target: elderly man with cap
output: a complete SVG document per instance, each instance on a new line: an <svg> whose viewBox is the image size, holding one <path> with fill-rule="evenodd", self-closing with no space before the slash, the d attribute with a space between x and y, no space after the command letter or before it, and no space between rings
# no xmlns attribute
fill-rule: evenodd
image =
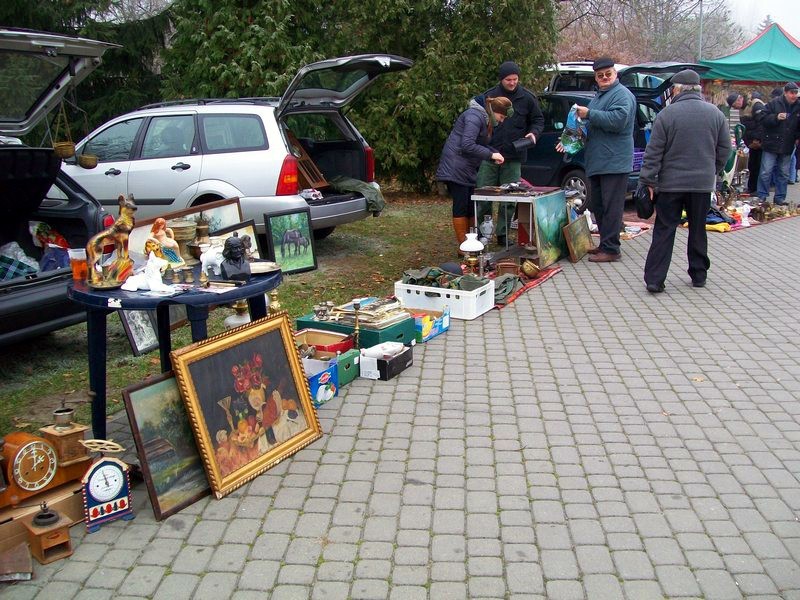
<svg viewBox="0 0 800 600"><path fill-rule="evenodd" d="M644 280L649 293L662 293L665 289L665 281L670 265L676 231L681 219L681 214L685 209L689 227L687 253L689 266L688 273L695 288L705 286L710 263L707 252L706 216L710 207L711 193L715 190L717 174L729 158L731 150L730 138L726 118L717 108L704 100L701 94L700 77L694 70L686 69L673 76L673 100L656 117L649 142L646 148L639 179L641 185L647 186L652 199L656 188L659 193L655 203L657 214L651 243L644 269Z"/></svg>
<svg viewBox="0 0 800 600"><path fill-rule="evenodd" d="M518 182L521 178L521 163L527 159L527 148L535 145L544 127L544 119L538 100L534 94L519 84L520 67L515 62L507 61L500 65L498 72L499 84L475 98L483 106L488 98L505 97L512 101L512 109L503 122L495 125L488 146L499 150L504 159L501 165L493 161L484 161L480 166L477 176L476 187L496 186L508 183ZM515 203L500 203L496 231L498 244L505 245L507 232L515 210ZM493 203L483 202L478 204L477 222L482 222L484 215L491 214Z"/></svg>
<svg viewBox="0 0 800 600"><path fill-rule="evenodd" d="M599 246L590 253L589 262L612 262L620 260L620 232L623 226L623 214L628 178L632 169L633 155L633 137L636 109L636 101L634 95L618 81L614 60L606 56L594 61L593 68L599 91L587 106L578 106L576 110L577 116L588 121L588 131L585 149L586 172L589 179L588 207L594 215L600 234ZM555 148L561 152L565 152L560 143Z"/></svg>
<svg viewBox="0 0 800 600"><path fill-rule="evenodd" d="M783 94L772 99L757 116L759 124L763 127L762 150L762 158L757 189L757 195L761 201L766 201L769 195L772 174L775 167L775 189L774 200L775 204L785 204L791 159L798 136L798 123L800 119L800 103L798 103L798 87L796 83L790 82L784 86Z"/></svg>

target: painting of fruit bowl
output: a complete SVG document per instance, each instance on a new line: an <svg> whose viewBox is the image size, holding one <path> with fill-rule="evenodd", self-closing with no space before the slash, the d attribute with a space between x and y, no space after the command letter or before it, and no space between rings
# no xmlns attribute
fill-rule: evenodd
<svg viewBox="0 0 800 600"><path fill-rule="evenodd" d="M279 313L171 353L173 365L213 493L220 498L314 441L321 436L321 429L294 341L287 313Z"/></svg>

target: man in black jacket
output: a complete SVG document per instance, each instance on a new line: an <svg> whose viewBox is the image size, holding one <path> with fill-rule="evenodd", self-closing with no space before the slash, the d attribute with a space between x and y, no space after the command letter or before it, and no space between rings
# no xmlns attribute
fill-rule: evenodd
<svg viewBox="0 0 800 600"><path fill-rule="evenodd" d="M747 190L749 194L754 195L757 189L757 185L760 169L762 153L761 147L763 134L763 129L758 122L758 115L764 109L765 105L761 95L758 91L753 91L747 104L740 112L740 117L741 123L745 126L744 141L749 148L748 165L749 177L747 183Z"/></svg>
<svg viewBox="0 0 800 600"><path fill-rule="evenodd" d="M763 128L762 157L757 189L757 195L761 201L766 201L769 195L771 175L776 164L774 204L786 204L787 187L791 158L798 136L798 122L800 118L800 103L798 103L798 87L796 83L790 82L785 85L783 94L769 102L757 116L758 122Z"/></svg>
<svg viewBox="0 0 800 600"><path fill-rule="evenodd" d="M521 163L527 159L527 148L535 145L544 127L544 118L535 95L519 84L519 66L510 60L501 64L498 71L500 83L477 98L483 104L487 98L504 96L510 99L512 103L513 113L506 118L504 122L495 126L488 146L499 150L505 160L502 164L484 160L478 171L476 187L495 186L519 181L521 177ZM515 210L515 203L501 203L498 209L498 219L496 223L496 232L498 244L505 245L507 232ZM479 203L477 217L479 225L483 220L484 215L491 214L493 202ZM529 145L521 149L515 148L514 141L519 148L522 138L529 140Z"/></svg>

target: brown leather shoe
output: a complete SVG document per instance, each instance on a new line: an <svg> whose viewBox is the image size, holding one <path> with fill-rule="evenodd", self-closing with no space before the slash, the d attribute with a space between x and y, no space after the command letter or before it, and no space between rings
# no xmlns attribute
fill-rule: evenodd
<svg viewBox="0 0 800 600"><path fill-rule="evenodd" d="M589 262L615 262L620 260L621 256L618 254L612 254L601 252L599 252L588 257Z"/></svg>
<svg viewBox="0 0 800 600"><path fill-rule="evenodd" d="M593 255L601 252L600 248L598 247L594 247L588 250L587 249L587 254Z"/></svg>

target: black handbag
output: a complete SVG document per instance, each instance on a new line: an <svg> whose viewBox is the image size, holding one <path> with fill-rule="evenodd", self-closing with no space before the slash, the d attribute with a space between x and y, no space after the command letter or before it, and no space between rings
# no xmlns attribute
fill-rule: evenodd
<svg viewBox="0 0 800 600"><path fill-rule="evenodd" d="M648 219L653 215L655 206L654 200L651 200L648 186L640 185L635 192L634 197L635 204L638 217L642 219Z"/></svg>

